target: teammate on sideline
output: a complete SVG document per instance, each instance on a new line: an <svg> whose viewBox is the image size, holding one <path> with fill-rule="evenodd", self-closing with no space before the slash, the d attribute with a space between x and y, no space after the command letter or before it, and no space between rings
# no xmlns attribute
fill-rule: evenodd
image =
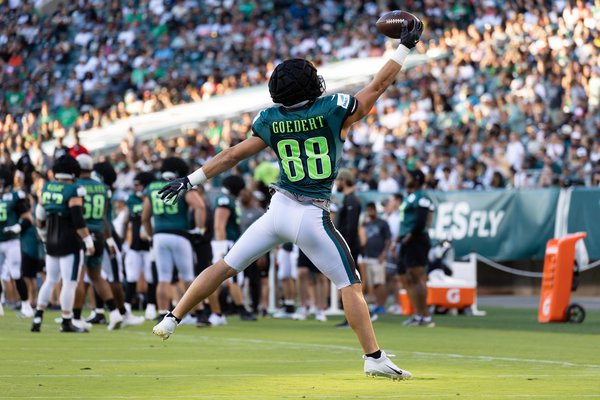
<svg viewBox="0 0 600 400"><path fill-rule="evenodd" d="M129 247L125 255L126 287L125 299L126 303L131 305L132 301L136 294L136 287L142 271L147 284L145 318L152 320L156 317L156 285L150 257L150 243L149 238L142 226L141 220L141 216L143 205L143 192L146 186L154 180L154 175L150 172L141 172L136 175L134 179L134 186L135 192L129 195L126 202L128 209L128 219L125 237Z"/></svg>
<svg viewBox="0 0 600 400"><path fill-rule="evenodd" d="M17 291L21 300L21 309L18 315L25 318L31 318L34 314L29 300L27 286L22 273L22 257L19 237L21 232L29 228L32 224L32 218L25 192L13 190L13 173L7 168L1 165L0 170L0 275L2 275L2 270L6 269L8 276L14 280ZM0 286L0 295L2 290Z"/></svg>
<svg viewBox="0 0 600 400"><path fill-rule="evenodd" d="M42 189L41 203L36 206L36 222L40 229L45 229L46 243L46 279L39 291L36 311L31 329L32 332L40 332L44 312L49 302L54 286L62 279L60 299L62 317L61 332L73 332L82 333L88 330L76 326L72 323L75 292L82 267L84 254L82 249L85 245L85 254L89 256L95 252L93 240L83 218L82 207L86 189L74 183L80 172L80 167L77 161L69 155L63 155L56 160L52 169L54 180L46 183Z"/></svg>
<svg viewBox="0 0 600 400"><path fill-rule="evenodd" d="M398 256L397 267L401 282L406 290L415 309L415 314L409 319L402 323L406 326L414 326L431 327L435 326L426 303L427 295L427 278L426 267L428 259L428 254L431 247L430 240L427 230L431 214L434 210L433 202L422 192L425 181L425 176L421 170L415 170L409 172L409 178L406 184L408 195L404 199L400 209L401 217L400 235L398 239L401 245Z"/></svg>
<svg viewBox="0 0 600 400"><path fill-rule="evenodd" d="M360 281L347 245L333 225L328 214L329 200L343 150L343 144L351 125L368 114L375 102L394 81L410 51L419 40L423 25L419 20L412 30L403 32L400 45L370 83L353 97L345 94L337 94L321 97L325 89L324 82L312 64L302 59L286 60L276 67L269 81L269 91L274 102L282 104L264 110L257 115L252 124L253 136L239 144L221 152L192 174L170 182L159 192L167 203L175 201L193 187L233 167L239 162L270 146L277 155L282 171L280 179L272 188L276 190L267 213L253 224L224 257L197 277L173 311L154 327L153 332L164 340L169 337L185 314L217 288L224 280L237 274L264 253L279 244L290 241L295 242L315 264L341 291L346 317L358 338L364 353L364 372L368 375L388 377L394 379L409 379L411 374L398 368L379 347L370 320L368 307L362 294Z"/></svg>
<svg viewBox="0 0 600 400"><path fill-rule="evenodd" d="M180 278L184 281L187 289L194 278L193 269L193 254L188 235L190 228L189 219L189 208L198 209L204 206L197 191L191 191L173 204L164 204L161 200L158 193L169 179L184 177L188 171L188 167L182 159L175 157L164 159L161 168L162 180L150 183L145 190L145 196L142 211L142 223L147 233L152 236L158 274L157 298L159 313L163 315L167 314L170 307L171 281L176 267ZM201 228L202 221L195 219L195 227Z"/></svg>
<svg viewBox="0 0 600 400"><path fill-rule="evenodd" d="M107 208L109 200L106 185L98 180L92 179L93 161L92 157L87 154L79 154L76 159L80 165L81 171L77 184L83 187L86 192L83 205L83 216L93 238L95 251L93 255L85 257L84 264L85 270L95 289L109 309L109 319L108 330L114 330L119 329L123 321L123 317L117 308L111 288L108 282L102 277L101 272L105 243L115 243L106 239L110 236L107 220ZM74 323L82 327L80 317L85 298L85 286L82 281L76 295L74 310Z"/></svg>
<svg viewBox="0 0 600 400"><path fill-rule="evenodd" d="M230 175L223 180L222 185L222 192L214 198L214 237L211 242L211 246L213 255L213 263L218 262L228 251L240 236L240 212L237 202L239 195L246 186L245 181L239 175ZM256 317L245 309L242 287L244 280L244 274L241 272L226 282L230 294L236 309L242 321L255 321ZM220 306L217 306L209 318L209 322L214 326L223 325L227 324L225 316L220 313ZM219 288L211 295L211 308L218 304L218 298Z"/></svg>

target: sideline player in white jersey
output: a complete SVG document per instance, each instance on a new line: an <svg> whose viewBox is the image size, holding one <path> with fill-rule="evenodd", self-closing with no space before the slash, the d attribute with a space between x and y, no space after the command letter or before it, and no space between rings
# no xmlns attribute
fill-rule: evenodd
<svg viewBox="0 0 600 400"><path fill-rule="evenodd" d="M173 333L179 321L196 305L216 289L224 280L237 274L270 249L283 242L294 242L341 291L346 317L358 338L364 353L364 371L367 375L388 377L394 379L408 379L412 374L397 367L380 348L376 339L353 259L347 245L330 220L328 210L332 186L336 177L343 150L343 143L352 124L367 115L376 101L396 78L408 53L418 42L423 27L419 20L412 30L404 32L397 50L380 70L369 84L353 97L345 94L337 94L321 97L324 91L324 81L310 62L300 59L286 60L276 67L269 81L269 90L274 103L282 104L261 111L254 120L252 126L253 135L241 143L223 151L189 176L174 180L165 185L159 193L165 202L175 201L193 187L233 167L239 162L270 146L277 155L282 172L279 182L272 187L276 192L273 196L268 211L249 228L222 259L201 273L194 281L173 311L154 327L153 332L164 340Z"/></svg>

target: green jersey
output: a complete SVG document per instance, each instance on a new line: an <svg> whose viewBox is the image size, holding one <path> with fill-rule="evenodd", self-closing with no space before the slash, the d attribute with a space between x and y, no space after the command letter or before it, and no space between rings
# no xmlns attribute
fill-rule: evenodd
<svg viewBox="0 0 600 400"><path fill-rule="evenodd" d="M216 214L216 208L223 207L231 211L226 224L226 240L235 241L239 238L241 234L240 227L240 215L239 208L237 207L235 198L233 196L223 193L221 193L215 197L213 205L213 209Z"/></svg>
<svg viewBox="0 0 600 400"><path fill-rule="evenodd" d="M33 224L23 231L22 230L20 239L21 245L21 251L28 256L33 259L40 260L44 258L43 253L44 255L43 247L37 235L36 229Z"/></svg>
<svg viewBox="0 0 600 400"><path fill-rule="evenodd" d="M9 192L0 195L0 242L16 239L18 235L11 232L4 232L4 228L15 225L19 222L20 216L23 212L27 211L26 194L20 190L16 192Z"/></svg>
<svg viewBox="0 0 600 400"><path fill-rule="evenodd" d="M155 233L176 233L178 234L185 233L189 230L188 207L185 196L181 196L176 204L165 204L158 194L159 190L168 183L165 181L157 181L148 185L144 191L145 195L149 198L152 209Z"/></svg>
<svg viewBox="0 0 600 400"><path fill-rule="evenodd" d="M330 199L332 187L340 165L343 148L343 141L340 136L345 119L356 111L358 103L352 96L345 94L335 94L317 99L314 103L295 109L287 109L281 106L271 107L260 112L253 121L252 128L253 134L261 138L277 154L281 173L277 186L292 193L318 199Z"/></svg>
<svg viewBox="0 0 600 400"><path fill-rule="evenodd" d="M412 193L405 197L400 207L400 235L404 236L412 232L417 222L417 210L420 208L424 208L429 212L435 210L432 201L426 196L424 192L419 190ZM421 232L413 232L416 234L420 234L428 232L426 224Z"/></svg>
<svg viewBox="0 0 600 400"><path fill-rule="evenodd" d="M84 188L76 184L58 182L54 181L50 181L45 184L42 190L41 203L46 212L47 237L46 248L48 254L52 256L62 256L79 252L82 247L82 242L73 223L69 202L70 198L79 197L84 198L86 193Z"/></svg>
<svg viewBox="0 0 600 400"><path fill-rule="evenodd" d="M91 232L104 233L105 225L105 217L107 214L108 199L106 185L103 183L90 178L82 178L77 180L77 184L83 187L86 192L83 205L83 216L87 226Z"/></svg>

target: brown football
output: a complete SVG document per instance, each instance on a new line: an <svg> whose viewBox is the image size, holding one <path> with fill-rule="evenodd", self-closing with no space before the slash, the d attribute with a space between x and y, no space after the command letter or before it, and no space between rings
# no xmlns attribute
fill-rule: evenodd
<svg viewBox="0 0 600 400"><path fill-rule="evenodd" d="M377 30L382 34L390 38L399 39L405 30L412 30L416 22L420 19L413 14L399 10L394 10L396 11L391 11L384 14L377 20L376 25Z"/></svg>

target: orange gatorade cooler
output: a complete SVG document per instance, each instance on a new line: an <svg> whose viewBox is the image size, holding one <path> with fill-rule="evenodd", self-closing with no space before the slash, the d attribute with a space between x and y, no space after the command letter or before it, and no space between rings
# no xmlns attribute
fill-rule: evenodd
<svg viewBox="0 0 600 400"><path fill-rule="evenodd" d="M571 322L582 322L585 315L582 307L576 304L569 305L573 279L575 255L575 246L577 242L588 235L584 232L570 234L562 238L549 240L546 247L538 316L538 320L540 323L573 321Z"/></svg>
<svg viewBox="0 0 600 400"><path fill-rule="evenodd" d="M476 291L475 287L445 286L437 285L434 283L427 283L427 305L448 308L462 309L471 306L475 303L475 297ZM403 315L411 315L415 312L406 290L402 289L399 293L399 302L401 306Z"/></svg>

